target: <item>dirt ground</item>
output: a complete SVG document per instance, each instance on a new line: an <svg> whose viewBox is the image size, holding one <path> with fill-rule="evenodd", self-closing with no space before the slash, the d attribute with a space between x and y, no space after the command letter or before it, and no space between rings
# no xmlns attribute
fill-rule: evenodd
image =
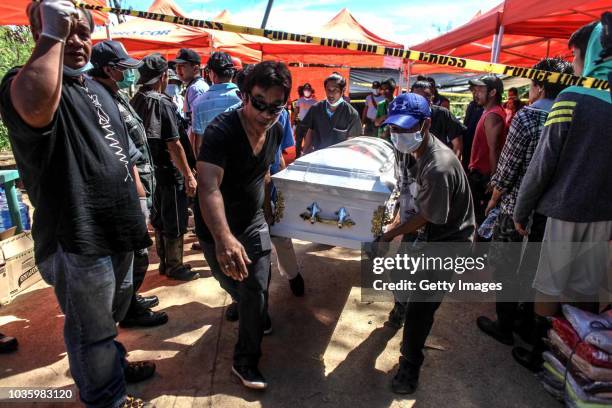
<svg viewBox="0 0 612 408"><path fill-rule="evenodd" d="M514 363L510 353L511 348L497 343L479 332L475 324L476 317L482 314L493 315L493 304L444 303L438 311L436 322L429 340L419 388L413 396L399 397L390 392L389 384L397 368L401 333L383 325L392 306L388 303L361 303L359 284L360 274L359 252L298 241L294 241L306 284L306 295L302 299L293 296L285 279L274 270L271 284L270 309L274 327L273 334L264 338L260 367L270 384L265 392L250 391L238 384L230 375L233 347L237 338L237 323L226 322L223 316L230 299L212 276L201 254L190 250L193 236L184 243L188 260L201 275L201 279L187 283L171 281L157 273L158 261L152 250L150 269L141 293L160 296L160 305L155 309L167 312L170 320L165 326L146 329L120 329L119 339L129 351L129 360L156 360L157 372L154 378L128 388L129 393L151 400L159 407L451 407L555 407L559 404L545 393L534 376ZM19 352L0 356L0 387L75 387L69 373L62 333L63 318L52 290L41 281L7 306L0 308L0 332L18 337L20 344ZM38 404L15 404L14 406L75 406L79 404Z"/></svg>

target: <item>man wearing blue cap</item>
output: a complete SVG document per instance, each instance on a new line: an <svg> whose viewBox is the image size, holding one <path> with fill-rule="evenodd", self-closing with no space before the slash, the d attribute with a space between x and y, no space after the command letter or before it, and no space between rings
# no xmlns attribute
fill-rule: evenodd
<svg viewBox="0 0 612 408"><path fill-rule="evenodd" d="M472 242L475 228L474 210L467 177L454 152L429 133L431 122L431 111L428 101L420 95L410 93L398 96L390 105L389 115L384 124L390 126L390 136L400 163L404 163L404 168L400 169L400 180L404 178L415 180L416 189L409 189L401 194L409 194L409 200L402 200L402 203L411 203L412 212L401 221L399 217L381 237L381 242L388 242L397 236L418 233L418 240L429 242ZM410 300L405 306L405 320L402 346L398 372L392 381L392 391L401 394L412 394L417 388L420 369L424 359L422 351L434 321L434 315L442 300L444 291L425 294L416 292L411 295ZM450 275L443 278L449 280Z"/></svg>

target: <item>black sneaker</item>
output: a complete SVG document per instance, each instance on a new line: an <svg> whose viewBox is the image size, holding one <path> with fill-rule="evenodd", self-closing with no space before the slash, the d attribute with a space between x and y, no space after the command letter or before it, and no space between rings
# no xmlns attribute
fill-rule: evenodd
<svg viewBox="0 0 612 408"><path fill-rule="evenodd" d="M298 272L298 275L294 278L289 280L289 282L290 288L295 297L300 297L304 296L304 292L305 290L303 277Z"/></svg>
<svg viewBox="0 0 612 408"><path fill-rule="evenodd" d="M270 314L266 314L266 319L264 325L264 329L263 333L264 335L268 335L272 333L273 332L273 328L270 316L268 315Z"/></svg>
<svg viewBox="0 0 612 408"><path fill-rule="evenodd" d="M126 399L122 405L121 404L121 408L155 408L155 406L151 403L150 402L146 402L142 399L127 395Z"/></svg>
<svg viewBox="0 0 612 408"><path fill-rule="evenodd" d="M232 368L232 373L241 381L244 386L248 388L262 390L267 388L267 383L265 379L261 373L256 366L238 366L234 365Z"/></svg>
<svg viewBox="0 0 612 408"><path fill-rule="evenodd" d="M390 313L388 318L387 325L395 329L400 329L403 325L405 320L406 312L406 303L395 302L394 307Z"/></svg>
<svg viewBox="0 0 612 408"><path fill-rule="evenodd" d="M148 361L141 361L139 362L128 362L127 366L124 370L125 379L127 383L135 383L143 381L152 377L156 370L156 366L154 362Z"/></svg>
<svg viewBox="0 0 612 408"><path fill-rule="evenodd" d="M400 362L398 370L392 381L391 387L393 392L397 394L411 394L415 392L418 386L420 367L416 367L408 363L402 355L399 360Z"/></svg>
<svg viewBox="0 0 612 408"><path fill-rule="evenodd" d="M478 317L476 322L479 329L486 334L490 336L499 342L506 345L513 345L514 343L513 332L504 332L501 328L498 322L490 319L484 316Z"/></svg>
<svg viewBox="0 0 612 408"><path fill-rule="evenodd" d="M159 300L157 296L143 296L137 293L136 297L136 301L138 305L141 309L149 309L159 305Z"/></svg>
<svg viewBox="0 0 612 408"><path fill-rule="evenodd" d="M226 320L233 322L239 320L238 304L234 301L228 306L226 310L225 315Z"/></svg>
<svg viewBox="0 0 612 408"><path fill-rule="evenodd" d="M16 338L14 337L6 336L1 333L0 334L0 353L10 353L16 351L18 348L18 342Z"/></svg>
<svg viewBox="0 0 612 408"><path fill-rule="evenodd" d="M120 323L121 328L140 327L153 327L162 325L168 323L168 316L165 312L159 311L154 311L147 309L132 314L128 314Z"/></svg>

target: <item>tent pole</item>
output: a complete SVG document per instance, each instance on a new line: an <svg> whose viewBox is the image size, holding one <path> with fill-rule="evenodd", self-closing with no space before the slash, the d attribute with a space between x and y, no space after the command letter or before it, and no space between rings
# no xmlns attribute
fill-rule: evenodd
<svg viewBox="0 0 612 408"><path fill-rule="evenodd" d="M500 54L504 31L504 26L500 25L499 29L497 34L494 35L492 47L491 59L491 63L498 63L499 61L499 56Z"/></svg>
<svg viewBox="0 0 612 408"><path fill-rule="evenodd" d="M550 46L550 38L549 40L548 38L547 43L546 58L549 58Z"/></svg>
<svg viewBox="0 0 612 408"><path fill-rule="evenodd" d="M263 20L261 25L261 29L265 29L267 24L268 18L273 4L273 0L268 0L268 3L265 12Z"/></svg>
<svg viewBox="0 0 612 408"><path fill-rule="evenodd" d="M106 34L107 40L112 40L112 36L110 28L110 24L108 23L105 24Z"/></svg>

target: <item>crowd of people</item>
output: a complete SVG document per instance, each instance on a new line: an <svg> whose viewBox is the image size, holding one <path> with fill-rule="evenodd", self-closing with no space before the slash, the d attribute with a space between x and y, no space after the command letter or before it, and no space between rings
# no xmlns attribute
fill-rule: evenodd
<svg viewBox="0 0 612 408"><path fill-rule="evenodd" d="M160 273L173 280L192 281L200 275L183 261L184 238L192 212L199 249L219 284L233 299L224 317L239 324L231 371L246 388L265 389L268 383L259 369L262 338L273 331L268 309L271 266L275 261L294 295L303 297L305 285L291 239L270 236L276 193L270 176L286 167L282 152L295 145L297 157L362 134L386 139L394 146L399 209L378 241L474 242L478 227L497 211L491 242L540 242L609 241L612 237L612 179L605 166L612 154L609 92L531 80L528 105L522 106L516 94L502 107L503 81L491 74L469 82L473 97L463 123L456 119L431 78L419 77L408 93L398 94L394 79L374 83L361 115L347 100L347 79L334 72L322 84L326 98L317 101L312 83L301 84L291 115L287 109L293 84L289 69L282 63L269 61L245 67L225 52L212 52L203 68L199 53L182 48L171 62L155 52L139 60L131 57L119 41L103 41L92 46L93 16L68 0L47 0L27 6L35 47L26 65L8 71L0 87L0 114L7 128L21 177L35 210L33 232L36 262L44 280L52 286L65 317L64 338L70 366L82 402L89 407L148 406L143 400L126 394L126 384L150 378L157 370L153 361L127 362L125 348L117 340L117 327L160 326L168 322L168 314L151 310L160 300L138 294L149 265L150 229L154 231ZM512 284L517 274L533 274L535 298L522 303L498 298L495 320L484 316L477 319L479 329L504 344L513 344L517 330L531 341L532 350L517 347L511 352L517 361L534 372L541 369L549 321L568 291L593 299L604 281L605 267L595 262L567 276L551 276L554 267L532 254L530 264L511 257L500 244L492 247L491 263L497 280ZM388 318L391 326L404 329L399 368L392 382L392 391L408 395L417 389L425 342L445 292L417 293L409 299L396 302ZM547 58L535 64L535 69L607 79L612 63L599 41L602 25L596 22L579 29L568 42L574 54L573 65L560 58ZM575 304L593 313L599 312L599 303L582 301ZM16 350L17 342L9 339L0 347ZM126 89L138 89L129 100Z"/></svg>

